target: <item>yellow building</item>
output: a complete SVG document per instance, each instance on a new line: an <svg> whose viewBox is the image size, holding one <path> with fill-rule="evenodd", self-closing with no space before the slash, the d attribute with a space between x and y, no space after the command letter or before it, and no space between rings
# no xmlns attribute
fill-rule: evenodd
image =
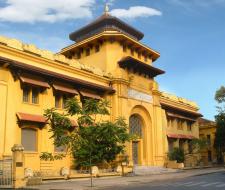
<svg viewBox="0 0 225 190"><path fill-rule="evenodd" d="M127 144L127 153L131 162L136 165L155 166L164 166L169 148L176 146L187 147L190 140L199 136L196 119L201 116L198 112L198 107L193 103L175 96L160 92L155 77L165 72L152 65L160 56L158 52L140 42L144 34L121 20L112 16L107 12L88 25L70 34L70 39L74 41L73 45L63 48L59 53L54 54L49 51L41 50L30 44L24 44L15 39L0 37L0 154L0 159L11 158L11 147L15 144L21 144L25 147L24 167L39 171L59 171L63 166L71 167L70 156L60 161L47 162L39 159L41 152L59 152L60 150L54 148L43 113L45 109L55 107L62 113L65 101L69 97L76 96L80 98L86 97L93 98L105 98L110 101L111 105L109 120L113 120L120 116L125 117L130 127L130 132L140 133L140 138ZM77 125L74 119L72 124Z"/></svg>
<svg viewBox="0 0 225 190"><path fill-rule="evenodd" d="M200 118L199 121L199 135L200 139L204 139L207 140L208 144L208 145L205 149L201 151L201 154L204 165L209 165L217 163L217 156L216 151L214 147L215 134L216 132L217 127L215 122L206 119Z"/></svg>

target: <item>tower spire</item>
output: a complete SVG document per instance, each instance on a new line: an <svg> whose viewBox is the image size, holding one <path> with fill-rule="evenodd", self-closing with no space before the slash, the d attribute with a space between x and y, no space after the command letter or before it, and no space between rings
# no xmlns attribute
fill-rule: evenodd
<svg viewBox="0 0 225 190"><path fill-rule="evenodd" d="M108 3L105 3L104 13L105 15L109 15L109 7Z"/></svg>

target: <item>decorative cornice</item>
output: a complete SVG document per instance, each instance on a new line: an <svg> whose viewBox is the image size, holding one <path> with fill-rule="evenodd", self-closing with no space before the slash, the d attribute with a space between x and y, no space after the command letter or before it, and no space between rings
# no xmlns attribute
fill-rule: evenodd
<svg viewBox="0 0 225 190"><path fill-rule="evenodd" d="M66 47L61 50L58 54L63 54L75 48L77 48L83 45L90 43L92 41L100 39L98 38L111 37L120 37L121 39L129 41L144 49L144 50L149 52L155 56L153 56L154 60L154 61L158 58L160 57L160 53L156 51L142 43L131 38L130 37L116 31L108 32L109 31L104 31L96 35L89 38L85 39L84 40L73 44Z"/></svg>
<svg viewBox="0 0 225 190"><path fill-rule="evenodd" d="M31 44L26 44L16 39L9 38L2 36L0 36L0 45L6 46L22 52L27 53L34 56L38 58L44 58L50 61L52 61L66 65L77 68L78 69L92 73L96 75L108 78L112 77L110 73L106 73L103 71L101 69L82 64L76 60L74 59L69 59L64 56L65 55L60 54L56 54L52 52L47 50L43 50L36 47L35 45Z"/></svg>
<svg viewBox="0 0 225 190"><path fill-rule="evenodd" d="M175 103L180 104L181 106L181 104L189 107L193 107L191 108L197 110L199 109L198 105L194 102L181 97L179 97L175 95L164 92L161 92L161 100L167 101L165 100L167 100L172 103L172 102Z"/></svg>

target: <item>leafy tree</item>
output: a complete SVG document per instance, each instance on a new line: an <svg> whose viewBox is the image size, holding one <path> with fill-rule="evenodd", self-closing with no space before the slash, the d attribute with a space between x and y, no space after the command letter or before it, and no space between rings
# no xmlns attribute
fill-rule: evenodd
<svg viewBox="0 0 225 190"><path fill-rule="evenodd" d="M202 150L206 148L208 148L209 145L207 140L206 138L200 139L195 138L191 140L192 152L193 153L197 154Z"/></svg>
<svg viewBox="0 0 225 190"><path fill-rule="evenodd" d="M52 134L51 138L53 138L55 146L59 147L62 146L66 147L66 153L53 155L52 153L43 152L40 159L49 160L60 159L67 154L71 154L74 156L76 165L78 167L87 167L100 164L104 162L110 162L116 159L116 155L124 153L125 143L131 139L131 137L128 132L127 125L124 119L119 118L114 122L103 120L104 116L109 115L109 104L106 100L84 99L81 103L75 98L69 99L66 103L66 114L62 114L58 113L55 109L49 109L45 110L45 117L48 119L50 127L50 131ZM70 119L67 117L76 117L78 122L78 127L75 128L71 127L72 124Z"/></svg>
<svg viewBox="0 0 225 190"><path fill-rule="evenodd" d="M180 148L176 147L167 155L169 156L169 160L173 160L171 161L176 160L177 162L178 163L183 163L185 159L184 150Z"/></svg>
<svg viewBox="0 0 225 190"><path fill-rule="evenodd" d="M218 113L215 117L216 124L217 126L217 130L216 130L214 146L216 148L217 152L217 157L219 162L222 162L223 160L223 155L225 152L225 105L224 107L225 101L225 87L223 86L221 86L220 89L217 90L215 95L215 99L218 103L220 105L216 108L218 108Z"/></svg>
<svg viewBox="0 0 225 190"><path fill-rule="evenodd" d="M221 86L220 89L217 90L215 94L215 100L219 103L224 103L225 101L225 87L223 86Z"/></svg>

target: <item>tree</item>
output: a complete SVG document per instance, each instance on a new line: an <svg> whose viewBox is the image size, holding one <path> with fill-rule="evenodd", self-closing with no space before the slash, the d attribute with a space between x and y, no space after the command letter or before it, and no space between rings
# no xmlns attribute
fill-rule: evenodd
<svg viewBox="0 0 225 190"><path fill-rule="evenodd" d="M180 148L176 147L167 155L169 156L169 160L173 161L174 160L178 161L176 162L179 163L183 163L185 159L184 150Z"/></svg>
<svg viewBox="0 0 225 190"><path fill-rule="evenodd" d="M199 139L195 138L191 141L192 150L192 154L193 153L197 154L204 149L209 147L209 144L206 138Z"/></svg>
<svg viewBox="0 0 225 190"><path fill-rule="evenodd" d="M224 103L225 101L225 87L223 86L221 86L220 89L217 90L215 94L215 100L219 103Z"/></svg>
<svg viewBox="0 0 225 190"><path fill-rule="evenodd" d="M111 161L115 160L117 155L124 153L125 143L131 139L131 135L128 133L126 121L122 118L118 118L115 122L104 120L105 116L109 114L108 107L109 109L109 104L106 100L84 99L81 103L75 98L71 98L66 103L66 114L62 114L58 113L54 108L45 110L45 116L48 120L50 126L50 130L49 130L52 134L51 138L53 138L55 146L59 147L62 146L66 147L66 154L58 154L54 155L51 153L43 152L40 159L49 160L60 159L67 154L72 154L75 159L75 163L77 167L88 167L101 164L104 162L110 163ZM70 119L67 117L72 117L76 116L78 123L78 127L75 128L71 127L72 124Z"/></svg>
<svg viewBox="0 0 225 190"><path fill-rule="evenodd" d="M214 146L216 148L217 152L217 157L219 162L222 162L223 160L223 155L225 152L225 105L224 107L225 101L225 87L223 86L221 86L220 89L217 90L215 95L215 99L218 103L220 105L216 108L218 108L218 113L215 117L216 124L217 126L217 130L216 130Z"/></svg>

